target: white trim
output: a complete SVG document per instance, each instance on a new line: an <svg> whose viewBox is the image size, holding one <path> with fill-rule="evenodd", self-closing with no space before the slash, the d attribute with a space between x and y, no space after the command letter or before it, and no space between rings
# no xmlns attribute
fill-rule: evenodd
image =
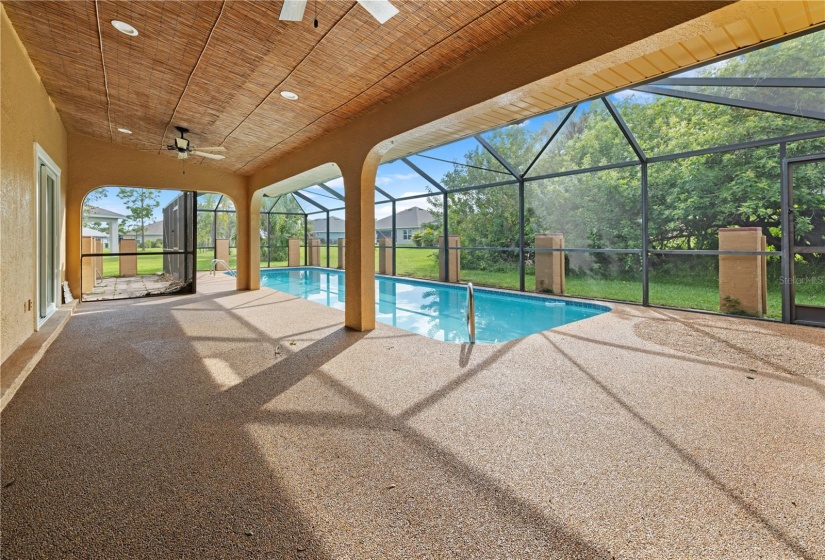
<svg viewBox="0 0 825 560"><path fill-rule="evenodd" d="M61 294L59 273L60 269L60 260L62 233L61 225L62 207L61 169L38 143L34 141L34 166L35 204L34 208L36 229L34 254L35 258L35 286L32 310L33 314L34 330L39 331L44 322L49 318L60 305ZM56 188L54 220L54 233L56 237L55 241L54 268L56 275L54 288L55 304L47 313L45 317L40 318L40 274L41 222L40 194L41 190L41 176L40 165L44 165L56 176Z"/></svg>

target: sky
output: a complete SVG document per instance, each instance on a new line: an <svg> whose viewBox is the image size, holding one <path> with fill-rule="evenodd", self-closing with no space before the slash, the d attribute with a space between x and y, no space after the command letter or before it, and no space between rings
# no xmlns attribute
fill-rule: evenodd
<svg viewBox="0 0 825 560"><path fill-rule="evenodd" d="M104 209L125 215L129 214L121 199L117 197L118 187L105 187L96 190L95 192L101 192L106 193L106 196L98 200L94 205ZM153 217L153 222L162 219L163 208L180 195L182 191L172 190L159 190L160 196L159 195L160 205L154 210Z"/></svg>

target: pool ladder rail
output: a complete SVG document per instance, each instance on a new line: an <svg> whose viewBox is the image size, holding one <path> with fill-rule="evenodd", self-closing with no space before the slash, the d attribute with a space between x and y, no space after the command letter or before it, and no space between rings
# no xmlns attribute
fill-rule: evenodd
<svg viewBox="0 0 825 560"><path fill-rule="evenodd" d="M473 283L467 283L467 307L466 318L470 344L475 344L476 340L475 323L475 315L474 294Z"/></svg>
<svg viewBox="0 0 825 560"><path fill-rule="evenodd" d="M226 261L219 259L213 259L210 263L211 275L215 276L219 264L223 266L228 273L232 276L236 277L237 276L236 272L230 267Z"/></svg>

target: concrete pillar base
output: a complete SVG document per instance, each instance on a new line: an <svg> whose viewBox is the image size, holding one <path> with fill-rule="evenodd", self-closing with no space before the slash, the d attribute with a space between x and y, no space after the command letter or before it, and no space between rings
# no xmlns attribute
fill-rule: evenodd
<svg viewBox="0 0 825 560"><path fill-rule="evenodd" d="M215 239L216 251L216 258L225 261L228 265L230 256L229 247L229 239Z"/></svg>
<svg viewBox="0 0 825 560"><path fill-rule="evenodd" d="M338 264L337 268L341 270L345 270L345 260L346 246L346 242L345 238L339 238L337 242L338 252Z"/></svg>
<svg viewBox="0 0 825 560"><path fill-rule="evenodd" d="M458 283L460 280L460 250L455 250L451 248L460 248L460 236L456 235L448 235L449 256L449 273L445 275L444 262L444 249L443 245L444 241L443 236L439 236L439 255L438 259L439 265L439 277L440 281Z"/></svg>
<svg viewBox="0 0 825 560"><path fill-rule="evenodd" d="M309 251L309 266L321 266L320 257L320 239L310 239L309 241L310 245L308 249Z"/></svg>
<svg viewBox="0 0 825 560"><path fill-rule="evenodd" d="M535 258L535 291L560 295L565 293L565 283L564 252L537 252ZM564 249L564 237L562 233L541 233L535 235L535 248L540 249Z"/></svg>
<svg viewBox="0 0 825 560"><path fill-rule="evenodd" d="M137 276L137 256L121 256L119 259L119 276ZM137 252L137 239L123 239L120 243L120 252L129 253Z"/></svg>
<svg viewBox="0 0 825 560"><path fill-rule="evenodd" d="M766 257L758 255L719 255L719 297L720 311L726 313L762 317L767 311L767 294ZM719 228L719 251L764 251L766 246L765 236L761 232L761 228L755 227L745 228Z"/></svg>
<svg viewBox="0 0 825 560"><path fill-rule="evenodd" d="M293 267L303 265L300 261L300 239L294 238L288 240L288 266Z"/></svg>
<svg viewBox="0 0 825 560"><path fill-rule="evenodd" d="M392 264L392 241L389 239L383 238L379 240L379 259L378 274L395 275Z"/></svg>

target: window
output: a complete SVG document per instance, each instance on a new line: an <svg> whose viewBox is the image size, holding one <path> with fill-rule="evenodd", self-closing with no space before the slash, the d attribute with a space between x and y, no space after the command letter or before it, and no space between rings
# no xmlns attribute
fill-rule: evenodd
<svg viewBox="0 0 825 560"><path fill-rule="evenodd" d="M412 237L413 230L411 229L406 229L402 230L402 239L406 241L411 239Z"/></svg>

